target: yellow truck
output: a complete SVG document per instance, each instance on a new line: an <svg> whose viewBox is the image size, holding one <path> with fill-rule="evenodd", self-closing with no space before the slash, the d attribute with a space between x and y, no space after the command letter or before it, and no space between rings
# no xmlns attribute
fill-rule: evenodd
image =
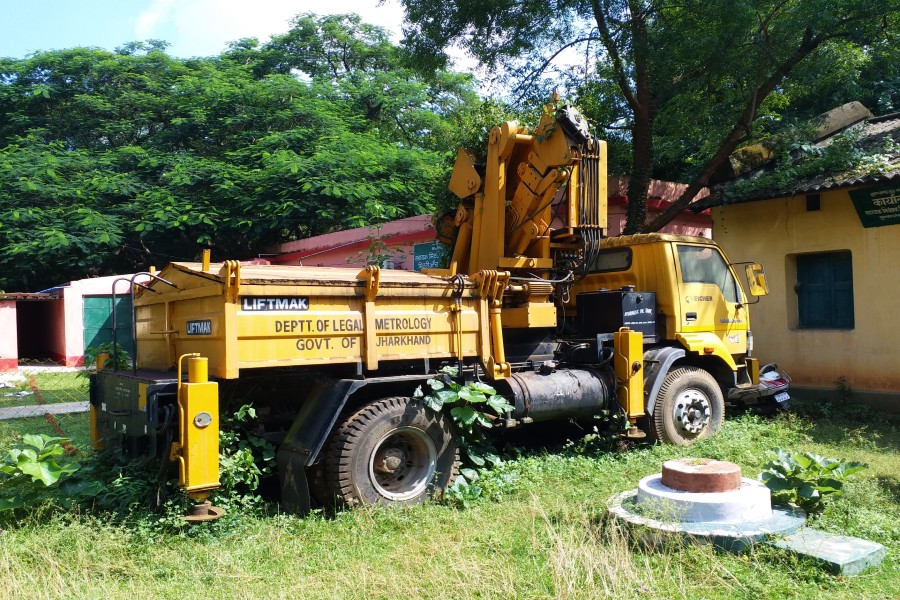
<svg viewBox="0 0 900 600"><path fill-rule="evenodd" d="M772 365L761 368L753 354L747 298L735 268L712 240L659 233L606 238L606 143L589 135L587 123L574 108L550 103L533 133L511 121L492 129L484 157L460 149L449 187L459 199L458 211L438 223L439 234L451 244L448 267L419 273L389 270L243 264L239 261L174 263L132 290L134 311L134 368L98 370L91 383L91 422L94 444L128 456L157 457L178 463L180 484L199 502L218 486L219 404L251 401L261 418L262 435L278 444L277 458L283 507L304 513L314 498L354 504L419 502L452 484L457 471L458 450L449 419L425 407L413 391L445 366L457 367L460 379L489 381L515 409L492 420L497 428L513 428L552 420L589 418L603 411L620 411L629 421L628 435L684 445L714 433L722 423L726 402L749 404L786 400L789 380ZM767 293L762 266L753 263L742 269L753 297Z"/></svg>

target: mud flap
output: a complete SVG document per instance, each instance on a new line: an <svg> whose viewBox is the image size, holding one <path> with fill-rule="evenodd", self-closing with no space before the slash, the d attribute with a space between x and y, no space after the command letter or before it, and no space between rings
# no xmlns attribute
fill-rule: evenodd
<svg viewBox="0 0 900 600"><path fill-rule="evenodd" d="M324 380L316 383L304 402L303 406L277 453L277 461L281 491L282 506L286 510L302 515L307 514L311 508L310 492L307 477L307 467L315 461L346 402L349 397L368 382L361 380Z"/></svg>

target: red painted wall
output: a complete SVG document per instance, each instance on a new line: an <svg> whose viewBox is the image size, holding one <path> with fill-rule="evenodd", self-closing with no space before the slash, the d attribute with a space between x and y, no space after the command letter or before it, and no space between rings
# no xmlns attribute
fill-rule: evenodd
<svg viewBox="0 0 900 600"><path fill-rule="evenodd" d="M389 222L378 228L370 227L357 228L284 243L270 249L271 255L264 255L274 264L340 267L361 267L365 265L370 254L373 239L380 237L387 246L386 251L393 256L393 268L413 270L413 244L434 241L435 235L431 215L422 215ZM609 183L609 236L620 235L624 226L627 201L627 178L612 178ZM685 211L661 232L711 237L712 221L708 211L698 214ZM687 186L668 182L653 181L649 190L648 211L651 219L670 205ZM708 192L704 190L697 198L705 197Z"/></svg>

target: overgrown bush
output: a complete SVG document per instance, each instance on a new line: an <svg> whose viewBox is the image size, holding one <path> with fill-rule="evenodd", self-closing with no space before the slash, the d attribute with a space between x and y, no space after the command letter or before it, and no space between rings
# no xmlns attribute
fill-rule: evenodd
<svg viewBox="0 0 900 600"><path fill-rule="evenodd" d="M220 477L221 487L214 492L214 504L228 508L241 507L255 509L261 508L265 502L259 491L261 481L274 474L276 451L272 444L257 434L257 413L251 405L242 405L232 416L224 419L219 438L220 444Z"/></svg>
<svg viewBox="0 0 900 600"><path fill-rule="evenodd" d="M114 345L111 341L97 346L92 346L87 348L83 357L83 363L86 370L79 374L87 375L96 371L98 355L105 354L108 358L104 368L109 369L127 369L131 367L131 359L129 355L123 348L121 344Z"/></svg>
<svg viewBox="0 0 900 600"><path fill-rule="evenodd" d="M53 437L40 434L25 434L18 446L10 449L0 465L0 511L7 511L32 505L46 497L47 489L54 486L67 476L77 472L81 466L76 462L65 458L65 445L70 440L60 437Z"/></svg>
<svg viewBox="0 0 900 600"><path fill-rule="evenodd" d="M423 399L424 405L435 411L446 411L454 422L461 454L462 464L459 475L452 486L444 494L448 501L467 508L471 501L483 496L498 493L512 483L510 477L502 472L503 461L492 439L486 433L492 428L494 419L503 418L513 410L513 406L492 387L482 382L461 382L456 379L458 371L452 367L444 367L438 376L426 382L431 391L426 396L420 386L413 395Z"/></svg>
<svg viewBox="0 0 900 600"><path fill-rule="evenodd" d="M792 502L811 515L815 515L824 511L824 498L829 495L838 496L842 494L843 484L850 475L861 471L867 467L864 463L854 462L843 462L837 459L825 458L812 453L793 454L779 449L769 453L770 460L763 465L764 470L758 477L772 492L773 501L777 503Z"/></svg>

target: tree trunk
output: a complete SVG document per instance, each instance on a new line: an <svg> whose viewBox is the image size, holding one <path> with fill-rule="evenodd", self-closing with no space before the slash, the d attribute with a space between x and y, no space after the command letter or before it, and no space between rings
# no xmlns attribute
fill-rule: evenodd
<svg viewBox="0 0 900 600"><path fill-rule="evenodd" d="M633 155L627 195L626 223L623 233L639 233L642 229L647 219L647 196L651 175L653 152L653 128L655 108L651 90L646 6L639 0L628 0L630 16L626 24L630 30L633 49L633 69L630 74L608 23L617 21L609 17L609 4L592 0L593 12L602 42L615 69L617 82L632 112L632 133Z"/></svg>
<svg viewBox="0 0 900 600"><path fill-rule="evenodd" d="M626 212L626 224L622 233L627 234L640 233L647 220L647 197L651 176L653 146L652 141L652 120L649 115L636 113L634 117L634 124L632 130L633 157L631 173L629 178L627 195L628 201Z"/></svg>

